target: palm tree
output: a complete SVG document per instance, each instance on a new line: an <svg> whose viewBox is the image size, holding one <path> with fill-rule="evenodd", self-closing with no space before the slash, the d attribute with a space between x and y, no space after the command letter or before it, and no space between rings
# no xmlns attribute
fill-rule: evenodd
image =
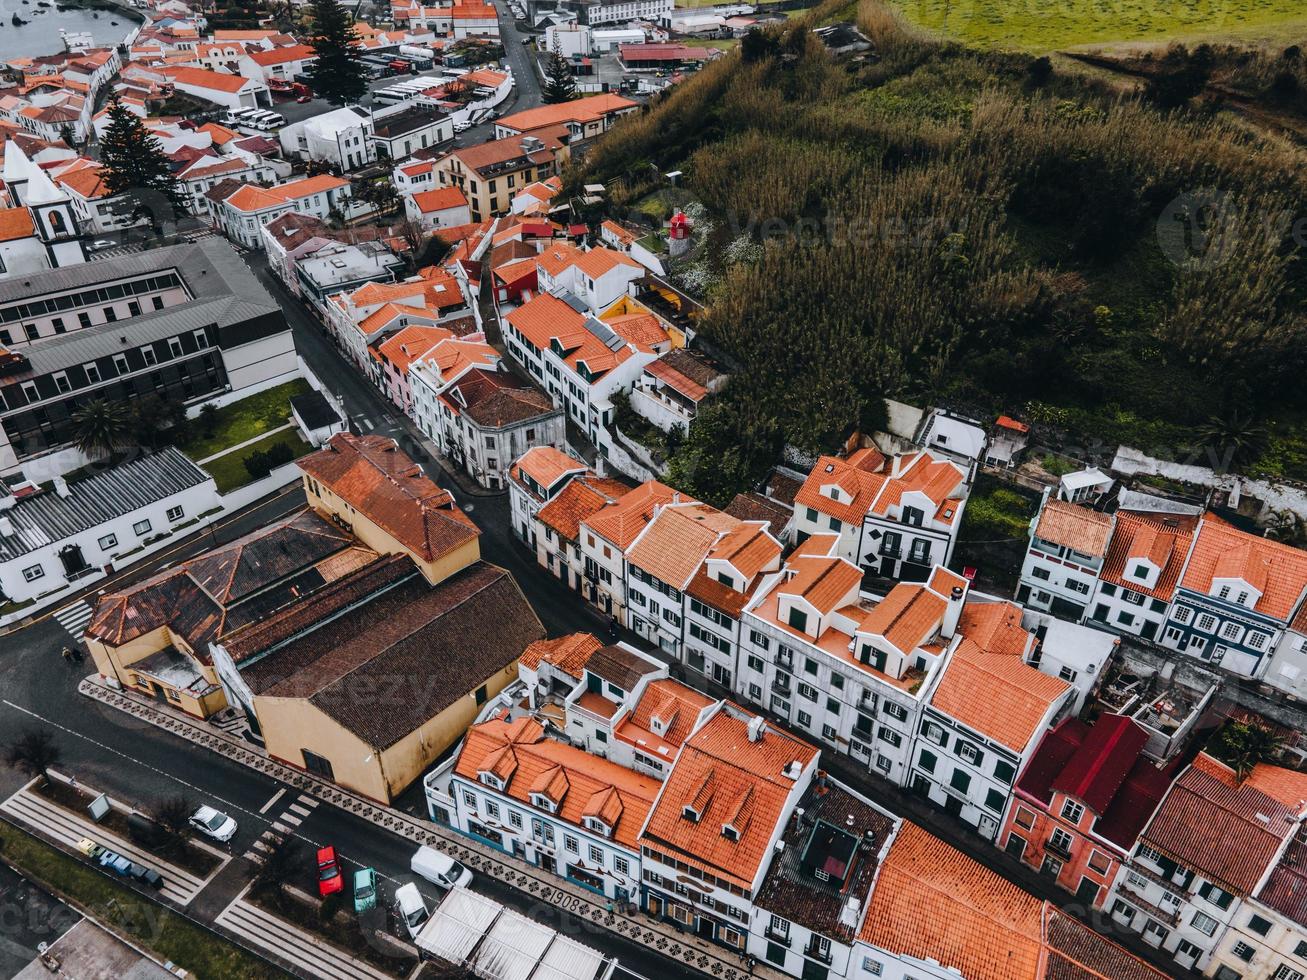
<svg viewBox="0 0 1307 980"><path fill-rule="evenodd" d="M17 738L6 747L5 761L8 766L19 770L30 778L40 776L48 785L49 781L49 769L61 762L61 751L49 730L45 729L27 728L20 732Z"/></svg>
<svg viewBox="0 0 1307 980"><path fill-rule="evenodd" d="M1255 461L1265 450L1268 441L1269 431L1250 414L1236 409L1225 415L1212 417L1197 429L1197 434L1208 446L1211 452L1210 458L1216 468L1226 470Z"/></svg>
<svg viewBox="0 0 1307 980"><path fill-rule="evenodd" d="M97 399L86 404L72 415L73 430L77 447L87 455L93 458L110 455L123 446L130 430L130 414L125 403Z"/></svg>
<svg viewBox="0 0 1307 980"><path fill-rule="evenodd" d="M1212 739L1208 747L1210 754L1233 768L1240 782L1246 778L1259 763L1266 762L1276 757L1283 743L1283 738L1267 725L1252 721L1232 719L1225 724Z"/></svg>

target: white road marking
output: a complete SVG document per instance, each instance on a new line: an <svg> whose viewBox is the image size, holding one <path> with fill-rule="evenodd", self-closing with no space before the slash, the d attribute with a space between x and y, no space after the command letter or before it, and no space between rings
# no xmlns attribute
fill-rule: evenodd
<svg viewBox="0 0 1307 980"><path fill-rule="evenodd" d="M266 814L287 791L287 787L282 787L260 808L259 813Z"/></svg>

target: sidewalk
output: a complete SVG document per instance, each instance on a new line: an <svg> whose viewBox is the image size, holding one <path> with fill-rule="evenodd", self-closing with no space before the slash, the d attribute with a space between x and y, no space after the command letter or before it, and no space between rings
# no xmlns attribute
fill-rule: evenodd
<svg viewBox="0 0 1307 980"><path fill-rule="evenodd" d="M747 980L750 975L761 980L793 980L760 962L751 975L740 958L722 947L679 932L672 926L640 914L632 916L607 911L606 902L590 892L495 849L489 848L449 829L368 800L269 758L249 743L229 736L163 705L131 693L111 690L92 677L80 684L79 693L226 756L415 843L437 846L475 871L617 934L623 939L652 949L684 966L712 975L719 980Z"/></svg>

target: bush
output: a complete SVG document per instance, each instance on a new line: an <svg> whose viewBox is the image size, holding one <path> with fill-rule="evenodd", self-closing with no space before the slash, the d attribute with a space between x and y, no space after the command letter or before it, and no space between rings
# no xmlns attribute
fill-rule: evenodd
<svg viewBox="0 0 1307 980"><path fill-rule="evenodd" d="M292 461L295 457L291 446L284 442L279 442L270 446L266 453L271 469L284 465Z"/></svg>
<svg viewBox="0 0 1307 980"><path fill-rule="evenodd" d="M243 458L243 464L249 474L255 479L260 479L269 475L274 466L270 454L261 450L256 450Z"/></svg>

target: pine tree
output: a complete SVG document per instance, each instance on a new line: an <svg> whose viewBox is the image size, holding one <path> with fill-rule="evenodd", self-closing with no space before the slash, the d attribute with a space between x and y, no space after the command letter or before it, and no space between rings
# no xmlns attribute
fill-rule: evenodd
<svg viewBox="0 0 1307 980"><path fill-rule="evenodd" d="M104 186L112 194L123 194L131 205L130 218L148 217L153 227L158 228L169 217L174 225L187 211L184 198L159 140L145 129L140 119L123 105L115 95L108 106L109 124L99 144Z"/></svg>
<svg viewBox="0 0 1307 980"><path fill-rule="evenodd" d="M317 57L309 66L307 72L315 94L338 106L357 102L367 92L367 81L359 50L354 43L356 39L352 17L338 0L313 0L311 7L313 14L313 35L310 42Z"/></svg>
<svg viewBox="0 0 1307 980"><path fill-rule="evenodd" d="M576 84L570 67L555 42L546 67L546 78L542 90L543 101L548 105L570 101L576 98L578 94Z"/></svg>

